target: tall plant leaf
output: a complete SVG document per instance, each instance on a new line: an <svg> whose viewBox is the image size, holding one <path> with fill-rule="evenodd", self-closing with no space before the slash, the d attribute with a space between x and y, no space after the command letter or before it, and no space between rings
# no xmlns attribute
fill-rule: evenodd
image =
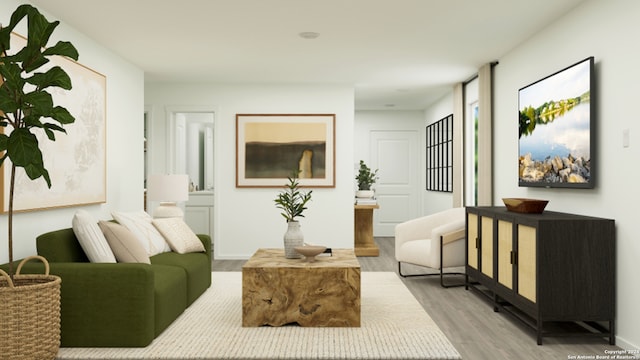
<svg viewBox="0 0 640 360"><path fill-rule="evenodd" d="M26 79L25 78L26 82L36 86L38 90L43 90L49 87L59 87L66 90L70 90L72 85L71 80L67 73L63 69L58 66L56 66L43 73L36 73L32 76Z"/></svg>

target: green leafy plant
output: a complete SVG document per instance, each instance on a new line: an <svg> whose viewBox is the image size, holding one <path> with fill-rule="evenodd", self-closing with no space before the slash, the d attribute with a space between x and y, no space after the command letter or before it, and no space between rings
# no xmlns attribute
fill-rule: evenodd
<svg viewBox="0 0 640 360"><path fill-rule="evenodd" d="M291 176L288 177L288 182L285 186L286 189L279 193L275 200L276 207L284 211L280 214L286 219L287 222L295 221L296 217L304 217L303 212L307 209L306 205L311 199L312 191L304 192L299 190L299 184L298 179L299 171L294 169Z"/></svg>
<svg viewBox="0 0 640 360"><path fill-rule="evenodd" d="M67 133L62 126L75 122L75 118L63 107L54 105L52 96L48 90L55 88L70 90L72 86L71 79L61 67L55 65L43 71L42 67L49 62L49 57L56 55L65 56L74 60L78 60L78 53L75 47L69 42L60 41L50 47L46 46L59 21L50 22L33 6L26 4L18 7L12 15L8 26L0 29L0 126L5 129L0 135L0 166L9 158L11 162L8 219L9 262L13 263L13 208L16 168L21 167L32 181L42 177L51 188L51 180L43 161L37 135L44 133L49 140L55 141L55 132ZM27 22L27 45L17 51L9 52L11 45L11 32L26 16ZM13 276L13 268L10 264L10 275Z"/></svg>
<svg viewBox="0 0 640 360"><path fill-rule="evenodd" d="M359 160L359 170L358 174L355 178L357 181L359 190L370 190L371 186L376 182L378 169L373 171L367 166L363 160Z"/></svg>

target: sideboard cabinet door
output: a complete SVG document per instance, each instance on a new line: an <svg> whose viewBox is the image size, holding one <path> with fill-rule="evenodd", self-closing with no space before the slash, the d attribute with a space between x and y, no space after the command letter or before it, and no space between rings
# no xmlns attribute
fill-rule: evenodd
<svg viewBox="0 0 640 360"><path fill-rule="evenodd" d="M497 258L498 266L498 273L497 278L498 282L509 289L513 289L513 269L515 260L513 248L513 223L505 220L498 220L498 254Z"/></svg>
<svg viewBox="0 0 640 360"><path fill-rule="evenodd" d="M478 246L479 248L478 226L479 228L478 217L475 213L467 213L467 232L466 236L467 242L467 259L468 266L474 269L479 269Z"/></svg>
<svg viewBox="0 0 640 360"><path fill-rule="evenodd" d="M493 243L494 231L493 219L490 217L482 216L472 213L467 213L467 265L480 272L489 278L493 278L493 251L494 247Z"/></svg>
<svg viewBox="0 0 640 360"><path fill-rule="evenodd" d="M493 260L494 238L494 225L493 227L494 219L486 216L481 216L481 236L480 240L481 252L481 269L484 274L490 278L493 278Z"/></svg>
<svg viewBox="0 0 640 360"><path fill-rule="evenodd" d="M536 229L530 226L518 225L518 235L517 242L518 246L517 257L518 294L535 303L536 299Z"/></svg>

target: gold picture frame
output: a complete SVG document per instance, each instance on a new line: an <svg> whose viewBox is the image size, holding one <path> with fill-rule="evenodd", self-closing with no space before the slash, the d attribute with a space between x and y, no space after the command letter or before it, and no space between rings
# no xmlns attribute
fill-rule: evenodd
<svg viewBox="0 0 640 360"><path fill-rule="evenodd" d="M282 187L287 183L287 179L295 170L299 170L299 182L301 187L335 187L335 114L236 114L236 187Z"/></svg>
<svg viewBox="0 0 640 360"><path fill-rule="evenodd" d="M31 181L22 168L17 168L14 193L14 211L27 211L101 203L106 202L106 76L66 57L54 56L50 62L50 66L58 65L65 70L72 80L72 89L68 91L56 91L52 94L55 104L65 107L75 118L75 122L64 127L68 134L58 134L55 141L49 141L44 133L36 134L43 154L44 164L49 173L52 185L50 189L44 180ZM8 211L11 162L7 158L0 169L0 212L4 213ZM26 44L26 38L13 32L11 36L12 45L11 49L22 49Z"/></svg>

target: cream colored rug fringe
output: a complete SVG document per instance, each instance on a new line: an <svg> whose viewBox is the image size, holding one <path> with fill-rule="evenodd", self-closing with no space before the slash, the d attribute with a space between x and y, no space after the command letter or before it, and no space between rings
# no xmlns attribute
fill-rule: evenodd
<svg viewBox="0 0 640 360"><path fill-rule="evenodd" d="M304 328L296 326L247 328L242 328L241 289L241 272L213 272L213 285L168 328L146 348L61 348L57 359L173 359L265 359L386 359L460 359L460 355L394 272L362 272L361 277L361 328Z"/></svg>

